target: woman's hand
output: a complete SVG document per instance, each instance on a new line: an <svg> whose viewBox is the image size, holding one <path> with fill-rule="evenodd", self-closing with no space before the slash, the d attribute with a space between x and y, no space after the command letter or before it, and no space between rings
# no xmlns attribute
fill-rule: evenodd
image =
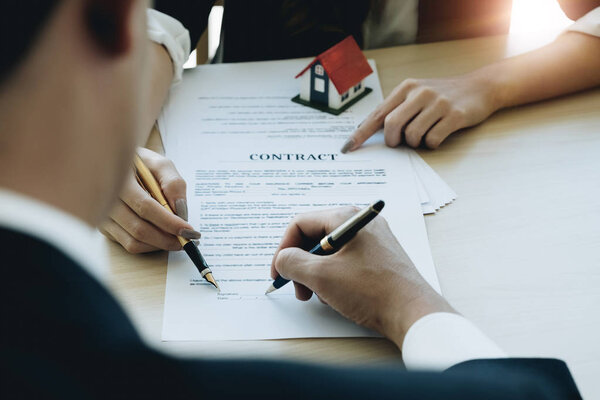
<svg viewBox="0 0 600 400"><path fill-rule="evenodd" d="M403 143L414 148L423 144L434 150L451 134L460 129L478 124L485 119L496 110L493 87L485 76L485 71L477 71L473 73L458 77L435 79L408 79L402 82L365 120L343 145L342 152L357 150L366 140L383 127L386 145L395 147Z"/></svg>
<svg viewBox="0 0 600 400"><path fill-rule="evenodd" d="M109 215L110 219L101 224L100 231L110 239L119 243L130 253L140 253L161 250L181 250L181 246L175 235L181 236L191 240L200 238L200 234L187 221L186 183L179 174L171 161L160 155L147 149L139 148L138 153L158 181L165 196L171 207L178 215L172 214L165 209L142 188L136 179L133 168L128 178L119 200Z"/></svg>
<svg viewBox="0 0 600 400"><path fill-rule="evenodd" d="M454 312L445 300L423 279L390 230L385 220L379 216L366 226L345 246L333 255L321 256L311 254L302 249L309 248L356 213L357 209L350 207L299 215L289 226L273 258L271 274L274 279L278 274L294 281L297 299L309 300L313 293L344 316L356 323L378 331L401 346L404 336L412 324L425 315L439 311Z"/></svg>

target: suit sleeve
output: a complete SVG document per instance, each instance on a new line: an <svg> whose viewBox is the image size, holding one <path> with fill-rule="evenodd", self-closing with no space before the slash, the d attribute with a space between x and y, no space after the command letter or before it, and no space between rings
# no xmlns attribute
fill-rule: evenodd
<svg viewBox="0 0 600 400"><path fill-rule="evenodd" d="M425 371L406 372L400 366L384 368L338 368L291 363L261 361L206 361L202 363L190 362L186 368L189 376L203 377L210 385L202 391L208 398L218 394L222 398L261 398L276 397L288 400L303 399L366 399L373 398L387 400L410 399L479 400L577 400L581 397L566 366L562 361L550 359L492 359L470 361L457 365L442 373Z"/></svg>
<svg viewBox="0 0 600 400"><path fill-rule="evenodd" d="M189 31L192 47L195 47L200 37L208 25L208 16L216 0L155 0L154 9L170 16L178 20Z"/></svg>
<svg viewBox="0 0 600 400"><path fill-rule="evenodd" d="M578 400L582 398L571 375L567 366L563 361L555 359L529 358L505 358L503 359L493 359L471 360L456 365L446 370L444 374L456 377L463 376L477 377L482 380L497 379L502 381L505 390L520 392L524 399L552 399ZM536 383L528 388L526 383Z"/></svg>

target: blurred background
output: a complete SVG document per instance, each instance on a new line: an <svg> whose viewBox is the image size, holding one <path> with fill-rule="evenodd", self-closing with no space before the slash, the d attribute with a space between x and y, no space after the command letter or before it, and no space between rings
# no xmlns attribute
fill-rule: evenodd
<svg viewBox="0 0 600 400"><path fill-rule="evenodd" d="M530 50L550 42L564 29L572 22L564 13L556 0L513 0L512 5L511 16L507 54L515 54ZM209 17L207 33L201 39L197 50L193 51L188 61L183 67L187 68L193 68L199 63L209 62L214 56L219 45L220 33L224 10L223 5L217 4L212 9Z"/></svg>

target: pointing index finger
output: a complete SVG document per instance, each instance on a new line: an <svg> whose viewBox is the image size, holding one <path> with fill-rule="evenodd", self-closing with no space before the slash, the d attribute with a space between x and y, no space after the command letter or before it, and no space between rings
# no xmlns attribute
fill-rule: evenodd
<svg viewBox="0 0 600 400"><path fill-rule="evenodd" d="M341 150L342 153L346 153L350 151L353 151L360 147L364 142L376 132L380 129L383 124L383 119L379 120L377 114L377 109L369 115L357 128L354 132L346 141L343 146Z"/></svg>
<svg viewBox="0 0 600 400"><path fill-rule="evenodd" d="M398 106L403 103L410 91L415 88L417 82L411 79L407 79L394 89L392 93L378 106L369 115L357 128L351 136L345 142L341 150L343 154L357 149L368 139L380 129L383 127L386 116Z"/></svg>

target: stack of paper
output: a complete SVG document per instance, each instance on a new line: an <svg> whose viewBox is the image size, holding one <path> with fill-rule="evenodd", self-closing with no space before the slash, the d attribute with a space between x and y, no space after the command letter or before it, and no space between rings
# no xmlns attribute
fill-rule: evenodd
<svg viewBox="0 0 600 400"><path fill-rule="evenodd" d="M417 189L421 203L423 214L433 214L442 207L450 203L456 199L456 194L439 176L414 150L410 150L410 156L411 164L414 170Z"/></svg>
<svg viewBox="0 0 600 400"><path fill-rule="evenodd" d="M440 290L429 246L422 213L432 212L455 198L454 193L414 151L404 148L391 149L385 146L381 132L375 135L358 151L340 155L339 150L346 137L383 98L376 73L367 78L366 83L374 91L338 117L290 102L298 92L293 76L309 62L301 59L272 62L208 65L186 72L183 83L174 89L159 122L167 156L173 160L189 186L188 197L191 224L200 228L203 235L200 247L222 289L219 294L207 286L184 253L170 253L169 258L163 327L163 340L226 340L319 337L370 336L375 334L351 323L315 299L305 303L295 300L293 285L289 285L266 297L264 292L270 283L270 265L273 254L287 225L297 213L350 205L363 206L381 198L387 203L382 215L421 274L436 290Z"/></svg>
<svg viewBox="0 0 600 400"><path fill-rule="evenodd" d="M309 61L303 59L269 62L253 63L205 65L186 72L187 81L200 74L205 75L197 98L207 101L200 105L202 111L198 110L190 111L202 113L204 111L210 112L211 107L210 102L213 94L221 93L225 86L230 89L236 86L247 96L254 89L257 100L261 92L261 86L266 83L260 79L266 78L268 82L276 82L278 94L283 94L282 98L286 101L288 96L294 96L299 91L293 78L298 70ZM421 157L413 150L408 150L414 171L415 181L424 214L431 214L455 200L457 195ZM341 144L359 123L363 121L370 111L384 100L374 59L369 61L374 72L366 81L366 86L372 88L373 92L341 116L344 122L336 125L336 132ZM159 121L159 127L165 148L168 156L173 142L178 138L169 137L169 110L176 109L188 109L192 99L184 95L185 89L184 85L174 88L170 101L165 107ZM312 111L313 118L322 119L326 114ZM333 120L337 117L330 117L326 120ZM305 124L310 127L311 122ZM234 126L235 122L230 125Z"/></svg>

